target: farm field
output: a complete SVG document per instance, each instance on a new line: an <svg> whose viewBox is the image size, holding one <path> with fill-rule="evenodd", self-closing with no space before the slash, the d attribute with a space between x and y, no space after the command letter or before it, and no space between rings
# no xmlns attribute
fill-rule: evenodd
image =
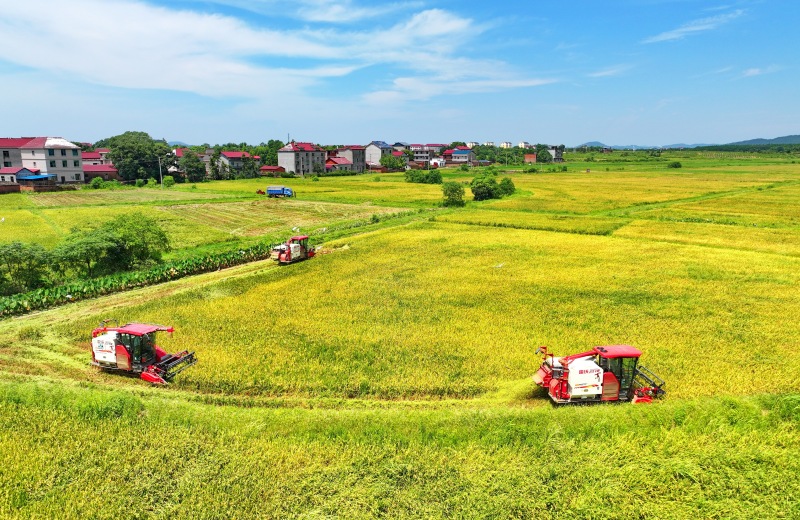
<svg viewBox="0 0 800 520"><path fill-rule="evenodd" d="M440 187L406 184L396 174L297 180L297 200L256 199L254 180L181 186L174 193L195 192L216 198L109 204L115 212L147 207L188 228L248 238L284 232L300 221L306 229L419 208L436 209L380 225L359 227L328 240L317 259L280 268L267 260L100 298L0 322L0 517L280 518L465 517L568 518L794 518L799 516L800 426L800 225L800 165L785 161L685 155L682 171L658 170L655 164L610 163L607 171L510 173L519 192L501 201L470 202L463 209L437 209ZM653 404L554 407L530 379L540 361L535 348L544 344L559 356L606 344L633 344L643 351L642 363L666 380L667 397ZM174 324L176 333L159 339L167 351L195 350L200 361L165 389L88 367L89 332L101 319ZM101 208L66 204L40 209L16 205L11 211L60 231L71 218L88 218ZM445 180L469 181L470 172L444 171Z"/></svg>

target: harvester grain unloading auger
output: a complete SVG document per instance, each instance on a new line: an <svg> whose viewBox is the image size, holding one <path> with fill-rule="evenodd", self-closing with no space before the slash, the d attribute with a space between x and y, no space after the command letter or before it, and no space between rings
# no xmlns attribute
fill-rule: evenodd
<svg viewBox="0 0 800 520"><path fill-rule="evenodd" d="M638 363L641 351L629 345L596 346L590 351L558 358L548 352L547 347L539 347L535 353L543 353L543 361L539 369L533 377L534 382L547 390L549 396L557 404L570 404L630 401L636 403L647 403L666 394L664 388L665 382L651 371Z"/></svg>
<svg viewBox="0 0 800 520"><path fill-rule="evenodd" d="M174 328L161 325L142 323L129 323L125 325L109 327L109 320L104 320L92 333L92 365L108 370L120 371L131 374L137 374L144 380L154 384L166 384L182 371L198 362L194 352L185 351L168 354L155 343L155 334L160 331L172 333Z"/></svg>

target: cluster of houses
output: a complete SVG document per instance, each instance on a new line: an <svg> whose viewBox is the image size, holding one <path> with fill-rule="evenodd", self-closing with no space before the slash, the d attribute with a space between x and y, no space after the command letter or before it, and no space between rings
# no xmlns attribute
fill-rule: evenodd
<svg viewBox="0 0 800 520"><path fill-rule="evenodd" d="M443 144L412 144L397 142L391 145L383 141L373 141L366 145L351 145L329 150L307 142L292 141L278 150L278 165L262 165L258 170L262 175L277 176L283 173L303 175L325 172L351 172L356 174L371 171L387 171L381 162L384 156L394 156L407 169L422 169L442 167L448 165L480 165L473 150L480 143L472 142L453 148ZM0 153L3 157L0 172L0 193L27 190L46 191L64 185L87 183L97 177L107 180L121 180L117 170L107 156L110 150L101 148L90 152L82 151L80 147L60 137L22 137L18 138L0 138ZM259 163L261 157L238 151L221 151L216 167L233 172L242 168L247 157ZM211 171L213 148L197 155L206 166L207 173ZM177 158L182 158L187 148L177 148L173 152ZM536 154L525 154L525 163L536 162ZM533 148L528 142L520 142L518 148ZM554 147L551 152L554 158L562 154ZM511 148L511 142L502 142L500 148ZM181 173L177 167L169 167L169 173ZM484 146L494 146L494 142L485 142Z"/></svg>

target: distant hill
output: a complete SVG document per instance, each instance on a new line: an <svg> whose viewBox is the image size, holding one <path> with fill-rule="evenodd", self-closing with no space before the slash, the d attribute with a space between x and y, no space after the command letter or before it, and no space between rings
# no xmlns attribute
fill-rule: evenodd
<svg viewBox="0 0 800 520"><path fill-rule="evenodd" d="M728 143L732 145L767 145L774 144L778 145L783 144L800 144L800 135L791 135L769 139L758 138L744 141Z"/></svg>
<svg viewBox="0 0 800 520"><path fill-rule="evenodd" d="M172 147L186 147L191 146L181 141L169 141L168 144Z"/></svg>
<svg viewBox="0 0 800 520"><path fill-rule="evenodd" d="M588 147L597 147L604 148L606 147L617 150L644 150L664 148L680 149L700 147L711 146L715 146L708 144L686 144L682 143L678 144L662 145L612 145L610 146L598 141L591 141L593 142L588 142L575 147L575 148Z"/></svg>

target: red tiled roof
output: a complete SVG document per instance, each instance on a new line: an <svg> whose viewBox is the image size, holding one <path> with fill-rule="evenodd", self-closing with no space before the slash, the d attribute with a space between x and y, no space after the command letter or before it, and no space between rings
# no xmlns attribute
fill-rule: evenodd
<svg viewBox="0 0 800 520"><path fill-rule="evenodd" d="M36 168L16 167L2 167L0 170L0 174L8 174L12 175L17 174L22 170L26 170L32 173L39 173L40 169Z"/></svg>
<svg viewBox="0 0 800 520"><path fill-rule="evenodd" d="M106 148L97 148L95 151L99 153L106 153L110 152L110 149Z"/></svg>
<svg viewBox="0 0 800 520"><path fill-rule="evenodd" d="M338 149L341 150L348 150L346 149L355 150L365 150L365 146L361 145L347 145L340 148Z"/></svg>
<svg viewBox="0 0 800 520"><path fill-rule="evenodd" d="M401 157L405 155L403 152L399 151L396 151L392 152L392 155L397 157Z"/></svg>
<svg viewBox="0 0 800 520"><path fill-rule="evenodd" d="M84 164L83 167L83 171L86 173L117 173L118 171L113 165L109 164L94 165Z"/></svg>
<svg viewBox="0 0 800 520"><path fill-rule="evenodd" d="M30 139L25 145L19 147L28 149L33 148L44 148L46 144L47 137L38 137Z"/></svg>
<svg viewBox="0 0 800 520"><path fill-rule="evenodd" d="M0 148L21 148L34 138L28 137L23 137L21 138L0 138Z"/></svg>
<svg viewBox="0 0 800 520"><path fill-rule="evenodd" d="M260 171L285 171L285 168L281 166L276 166L266 165L259 168Z"/></svg>
<svg viewBox="0 0 800 520"><path fill-rule="evenodd" d="M185 150L188 150L188 148L177 148L176 150L175 148L175 153L176 157L181 158L182 158Z"/></svg>
<svg viewBox="0 0 800 520"><path fill-rule="evenodd" d="M326 164L329 163L340 165L352 165L353 163L347 159L346 158L338 157L332 157L328 159L327 158Z"/></svg>
<svg viewBox="0 0 800 520"><path fill-rule="evenodd" d="M250 154L247 152L226 151L222 151L221 154L222 155L229 159L241 159L246 157L250 157Z"/></svg>
<svg viewBox="0 0 800 520"><path fill-rule="evenodd" d="M452 155L454 151L453 149L448 149L443 152L442 151L443 155Z"/></svg>
<svg viewBox="0 0 800 520"><path fill-rule="evenodd" d="M432 147L438 147L443 148L447 146L446 144L428 144L425 146Z"/></svg>
<svg viewBox="0 0 800 520"><path fill-rule="evenodd" d="M102 158L100 153L98 152L81 152L82 160L99 160Z"/></svg>
<svg viewBox="0 0 800 520"><path fill-rule="evenodd" d="M305 142L292 142L278 150L284 152L288 151L292 152L303 151L309 152L320 151L314 144Z"/></svg>

